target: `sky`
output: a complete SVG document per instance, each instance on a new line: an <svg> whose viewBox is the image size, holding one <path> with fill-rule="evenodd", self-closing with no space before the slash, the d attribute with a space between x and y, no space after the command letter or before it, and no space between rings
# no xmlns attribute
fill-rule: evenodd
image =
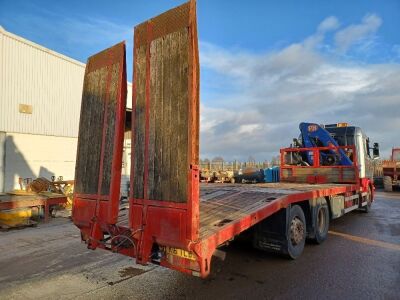
<svg viewBox="0 0 400 300"><path fill-rule="evenodd" d="M382 156L388 156L392 146L400 146L400 1L347 0L325 1L310 0L296 1L225 1L197 0L197 6L201 75L200 79L201 115L201 125L200 155L204 159L222 155L226 160L245 160L250 156L262 161L278 154L280 148L288 146L294 137L299 135L299 122L333 123L345 122L362 128L373 142L380 142ZM96 1L0 0L0 23L6 30L85 63L88 57L123 40L127 41L127 58L128 78L132 78L133 26L182 3L174 0Z"/></svg>

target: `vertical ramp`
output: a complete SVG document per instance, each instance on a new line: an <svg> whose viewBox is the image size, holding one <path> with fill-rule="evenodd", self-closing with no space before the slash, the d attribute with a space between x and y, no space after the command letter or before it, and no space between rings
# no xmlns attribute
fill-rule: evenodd
<svg viewBox="0 0 400 300"><path fill-rule="evenodd" d="M102 238L102 232L107 230L107 226L117 223L118 214L122 159L122 153L124 129L127 86L126 76L125 49L125 43L122 42L89 58L85 70L81 108L75 176L75 189L73 209L72 214L74 223L81 228L84 235L89 235L98 240Z"/></svg>
<svg viewBox="0 0 400 300"><path fill-rule="evenodd" d="M181 246L188 240L197 240L199 223L198 200L199 112L199 66L195 1L190 1L145 22L135 27L134 38L134 74L132 124L132 146L131 201L130 223L133 231L142 231L138 259L146 261L151 241L166 242Z"/></svg>

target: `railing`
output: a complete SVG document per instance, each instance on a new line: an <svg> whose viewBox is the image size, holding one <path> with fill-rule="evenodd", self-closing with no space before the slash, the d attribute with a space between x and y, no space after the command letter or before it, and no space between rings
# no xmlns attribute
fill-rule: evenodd
<svg viewBox="0 0 400 300"><path fill-rule="evenodd" d="M281 168L280 173L281 181L291 182L314 183L358 183L359 179L359 175L356 151L354 146L331 146L329 147L303 148L285 148L280 150L281 158ZM340 155L347 155L353 165L338 165L338 160L334 158L336 157L340 160ZM323 159L322 157L326 157L330 154L331 160ZM303 159L306 157L310 158L311 164Z"/></svg>
<svg viewBox="0 0 400 300"><path fill-rule="evenodd" d="M214 162L201 162L199 165L200 170L217 171L238 171L246 168L251 167L259 169L264 169L272 166L270 165L272 164L265 162L244 162L234 161L232 162L222 161Z"/></svg>

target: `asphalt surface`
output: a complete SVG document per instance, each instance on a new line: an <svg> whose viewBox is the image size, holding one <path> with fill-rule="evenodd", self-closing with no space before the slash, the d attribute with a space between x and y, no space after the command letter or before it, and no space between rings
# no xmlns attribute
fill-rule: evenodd
<svg viewBox="0 0 400 300"><path fill-rule="evenodd" d="M152 265L145 267L135 265L132 259L100 250L90 251L80 241L79 231L66 219L58 218L37 227L0 233L0 299L189 299L321 299L400 299L400 192L388 194L379 191L371 213L354 212L332 222L328 239L321 245L307 245L302 256L294 262L253 249L246 243L235 242L221 250L227 252L225 261L213 260L212 275L206 280L188 276L175 271Z"/></svg>

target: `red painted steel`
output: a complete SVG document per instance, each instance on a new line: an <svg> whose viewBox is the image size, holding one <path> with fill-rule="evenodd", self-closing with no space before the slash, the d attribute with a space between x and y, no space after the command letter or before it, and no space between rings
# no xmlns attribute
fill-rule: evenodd
<svg viewBox="0 0 400 300"><path fill-rule="evenodd" d="M81 193L75 192L72 214L73 221L81 230L85 240L88 242L88 247L93 249L101 245L99 241L103 239L105 231L114 230L109 228L117 222L119 207L119 198L121 174L122 162L122 152L125 123L126 95L127 91L125 43L122 42L89 58L85 72L85 81L88 74L104 68L108 68L105 84L105 89L104 100L102 104L104 108L102 132L101 153L99 158L100 164L98 175L98 189L96 194ZM115 88L117 92L116 97L115 115L110 117L115 119L114 136L112 144L108 144L106 140L106 133L108 125L108 103L110 100L110 84L117 84ZM111 177L108 195L102 195L103 164L104 160L106 147L113 147L113 155L111 165ZM112 67L119 63L117 82L112 82Z"/></svg>
<svg viewBox="0 0 400 300"><path fill-rule="evenodd" d="M358 169L356 149L354 145L348 146L339 146L337 147L332 145L328 147L306 148L284 148L280 150L280 159L281 163L280 168L280 177L282 181L297 182L296 170L303 169L314 169L316 175L309 176L307 179L307 182L313 184L325 183L329 182L327 176L318 174L317 170L322 169L328 170L330 169L334 169L339 171L339 177L337 183L359 183L360 181ZM320 164L320 152L329 150L338 152L339 149L347 150L351 150L351 154L353 155L353 165L349 166L337 165L329 166L325 166ZM294 152L298 153L305 152L313 152L313 166L304 166L290 165L285 162L286 153L291 153L289 152ZM355 176L353 180L343 180L343 173L345 169L346 170L353 169ZM291 170L292 177L288 178L284 176L284 170Z"/></svg>
<svg viewBox="0 0 400 300"><path fill-rule="evenodd" d="M366 179L361 183L357 180L348 184L334 185L301 185L306 189L291 193L264 204L261 208L245 214L239 218L215 228L210 235L200 236L199 196L199 170L196 162L198 158L198 133L195 129L198 124L199 115L198 86L198 53L196 23L196 13L195 0L183 5L190 5L188 27L190 39L188 72L189 80L189 109L188 134L190 141L189 153L190 169L187 175L188 185L187 202L183 203L173 202L174 198L161 200L149 199L148 188L148 181L150 98L150 44L153 39L162 36L159 31L154 37L152 26L153 19L147 22L147 54L147 65L145 99L146 106L145 113L145 152L144 191L143 198L133 198L133 179L135 175L133 171L133 162L131 173L131 193L129 201L129 227L119 225L114 222L115 218L108 219L100 212L107 207L102 207L102 203L107 203L111 200L114 210L117 205L112 196L103 197L99 195L75 194L74 221L81 229L83 239L87 241L92 248L97 247L134 257L139 264L146 264L152 260L152 247L163 246L174 247L188 251L194 256L194 260L164 253L160 260L160 265L189 274L205 277L209 274L212 255L217 248L237 235L276 212L294 203L324 196L330 196L339 194L349 196L367 188L370 183ZM333 150L332 146L322 148L305 148L300 150L314 151L314 164L311 168L319 166L319 150ZM134 79L132 105L133 109L132 118L132 131L135 132L135 119L137 87ZM118 143L123 131L121 124L125 112L118 110L117 118L119 126L116 130ZM135 31L134 55L135 59L138 48L139 36ZM281 154L292 151L300 151L296 148L281 149ZM353 146L354 165L346 168L357 168L355 150ZM122 155L122 150L118 145L113 155ZM321 177L314 179L314 183L323 182L327 180ZM295 176L298 169L303 167L290 166ZM115 175L113 183L116 188L119 179ZM345 167L335 166L329 168L338 168L343 171ZM137 70L134 69L134 78L137 78ZM114 168L112 174L117 174L118 169ZM96 209L99 213L95 215L96 205L101 206ZM281 155L282 166L284 167L283 155ZM162 28L166 33L170 28ZM88 201L95 198L96 202ZM82 225L81 220L87 225Z"/></svg>
<svg viewBox="0 0 400 300"><path fill-rule="evenodd" d="M198 122L198 102L199 94L197 81L199 76L196 13L196 1L191 1L177 8L152 19L135 28L134 58L138 57L137 53L139 45L146 44L146 69L145 92L145 115L144 190L144 199L134 198L132 192L130 198L130 211L129 222L131 231L136 232L133 236L136 244L135 248L137 252L137 262L144 264L148 263L153 244L170 245L181 248L188 248L188 243L197 239L199 223L199 206L198 202L199 188L199 171L197 165L198 149L195 144L198 144L198 123L188 124L188 135L189 139L188 156L189 157L187 178L188 184L188 197L185 203L170 202L171 199L155 200L149 199L148 189L149 157L150 105L151 105L150 75L150 46L153 40L183 28L182 25L187 28L189 34L188 67L188 106L190 122ZM135 120L137 89L137 83L134 79L132 107L132 130L135 131ZM153 32L153 28L160 23L169 24L169 27L163 28L157 32ZM133 184L135 176L132 163L131 184L131 192L135 188ZM145 30L145 40L140 33L140 30ZM134 78L139 77L134 67ZM135 152L132 147L132 160ZM182 12L188 10L188 14ZM135 143L131 142L133 148Z"/></svg>
<svg viewBox="0 0 400 300"><path fill-rule="evenodd" d="M358 185L340 185L342 186L325 188L317 187L313 190L289 194L267 204L262 208L254 212L248 214L237 221L228 224L222 227L215 233L200 240L189 242L184 249L194 252L196 256L199 270L190 269L190 265L188 264L188 260L181 261L179 260L172 264L165 259L161 260L161 265L186 273L193 274L197 274L203 278L209 275L210 269L211 258L217 247L230 240L235 236L283 208L287 207L291 204L307 200L324 196L328 196L338 194L353 193L358 190Z"/></svg>

